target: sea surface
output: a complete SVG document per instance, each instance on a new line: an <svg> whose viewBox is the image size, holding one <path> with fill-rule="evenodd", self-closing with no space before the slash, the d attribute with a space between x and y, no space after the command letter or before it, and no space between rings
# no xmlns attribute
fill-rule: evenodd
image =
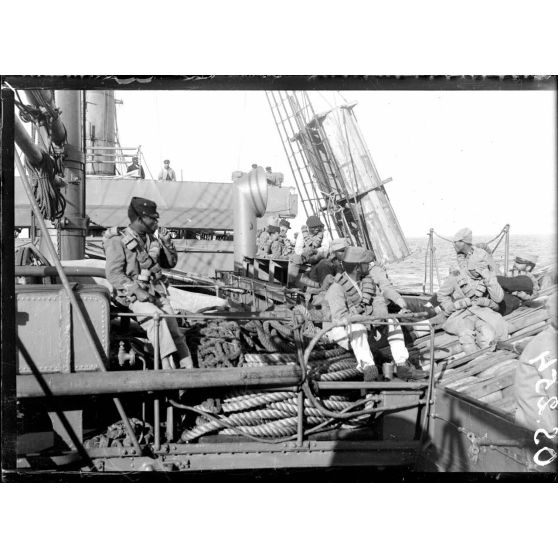
<svg viewBox="0 0 558 558"><path fill-rule="evenodd" d="M425 257L428 245L428 235L420 238L407 238L411 254L401 262L385 265L388 273L394 284L415 291L422 291L422 287L425 282L429 291L429 270L427 270L425 280ZM511 268L516 252L521 251L538 255L539 259L535 271L543 267L556 265L556 237L552 235L516 235L510 234L509 245L509 267ZM442 283L447 276L450 267L456 263L456 256L453 244L434 236L434 243L437 265L439 273L436 272L436 266L434 266L434 290L438 290L439 284L438 277ZM504 247L505 243L503 239L493 254L496 265L500 265L500 273L504 268ZM488 242L492 237L474 236L474 243ZM491 244L492 249L496 245L497 241Z"/></svg>

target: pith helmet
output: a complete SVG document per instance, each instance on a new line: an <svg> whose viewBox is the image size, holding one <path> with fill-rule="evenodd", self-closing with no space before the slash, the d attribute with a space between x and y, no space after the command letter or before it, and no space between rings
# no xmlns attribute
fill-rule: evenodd
<svg viewBox="0 0 558 558"><path fill-rule="evenodd" d="M472 244L472 233L471 229L467 228L461 228L454 236L453 242L462 241L466 243L471 244Z"/></svg>
<svg viewBox="0 0 558 558"><path fill-rule="evenodd" d="M342 261L346 263L369 263L374 260L374 256L372 252L362 247L356 247L348 246L345 250Z"/></svg>

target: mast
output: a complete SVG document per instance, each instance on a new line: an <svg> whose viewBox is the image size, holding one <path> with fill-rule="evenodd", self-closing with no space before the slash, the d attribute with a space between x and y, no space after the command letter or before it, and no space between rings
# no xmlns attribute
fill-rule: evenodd
<svg viewBox="0 0 558 558"><path fill-rule="evenodd" d="M55 93L56 104L60 110L67 134L66 144L64 146L64 178L67 184L63 191L66 199L66 210L60 221L59 253L62 260L74 260L83 259L85 254L85 240L87 225L85 214L85 176L83 131L84 113L85 108L83 100L84 92L77 90L60 90Z"/></svg>
<svg viewBox="0 0 558 558"><path fill-rule="evenodd" d="M86 92L86 148L89 155L86 168L86 175L115 176L115 172L117 153L116 123L114 90L94 90Z"/></svg>

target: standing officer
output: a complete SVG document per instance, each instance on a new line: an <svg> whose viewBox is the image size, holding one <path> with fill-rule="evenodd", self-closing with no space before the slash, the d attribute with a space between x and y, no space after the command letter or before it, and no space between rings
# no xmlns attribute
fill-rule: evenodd
<svg viewBox="0 0 558 558"><path fill-rule="evenodd" d="M106 277L116 292L116 300L121 304L128 307L132 312L140 314L174 314L168 295L166 284L162 272L162 268L173 268L177 261L176 251L169 235L164 229L160 229L156 237L159 216L155 202L139 197L133 197L128 210L130 225L120 234L116 228L110 229L106 232L103 241L106 257ZM180 368L193 368L192 359L185 339L179 328L175 318L164 318L160 320L159 333L160 353L164 368L176 368L171 356L176 353ZM138 321L147 334L149 340L153 345L155 341L155 325L152 317L142 316Z"/></svg>

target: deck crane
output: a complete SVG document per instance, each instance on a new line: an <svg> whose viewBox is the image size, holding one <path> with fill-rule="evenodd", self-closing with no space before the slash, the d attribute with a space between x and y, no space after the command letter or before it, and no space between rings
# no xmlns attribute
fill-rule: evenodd
<svg viewBox="0 0 558 558"><path fill-rule="evenodd" d="M381 181L359 128L353 110L355 104L345 104L323 113L316 113L307 91L266 91L266 96L292 172L306 216L319 213L323 218L330 236L349 237L353 244L371 249L381 264L399 261L409 255L409 249L384 187L391 179Z"/></svg>

